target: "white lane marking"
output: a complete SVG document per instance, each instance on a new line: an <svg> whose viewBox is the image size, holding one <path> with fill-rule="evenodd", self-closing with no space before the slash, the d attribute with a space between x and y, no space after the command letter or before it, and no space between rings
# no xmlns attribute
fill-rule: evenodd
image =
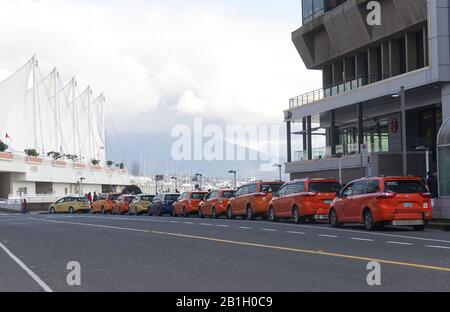
<svg viewBox="0 0 450 312"><path fill-rule="evenodd" d="M227 225L223 225L219 224L215 226L218 226L216 227L228 228L231 226Z"/></svg>
<svg viewBox="0 0 450 312"><path fill-rule="evenodd" d="M305 235L305 233L303 232L292 231L288 231L285 233L294 234L301 235Z"/></svg>
<svg viewBox="0 0 450 312"><path fill-rule="evenodd" d="M213 224L205 223L201 223L198 225L205 226L213 226Z"/></svg>
<svg viewBox="0 0 450 312"><path fill-rule="evenodd" d="M438 246L426 245L427 248L443 249L450 249L450 247L442 246Z"/></svg>
<svg viewBox="0 0 450 312"><path fill-rule="evenodd" d="M262 231L272 232L276 232L279 230L273 229L261 228L263 229L259 229Z"/></svg>
<svg viewBox="0 0 450 312"><path fill-rule="evenodd" d="M4 250L8 256L18 264L36 283L38 283L45 292L53 292L53 290L38 276L30 269L18 258L5 246L1 243L0 244L0 248Z"/></svg>
<svg viewBox="0 0 450 312"><path fill-rule="evenodd" d="M177 221L170 221L170 223L174 224L178 224L181 222Z"/></svg>
<svg viewBox="0 0 450 312"><path fill-rule="evenodd" d="M388 244L399 245L410 246L414 245L412 243L400 242L390 241L385 242Z"/></svg>
<svg viewBox="0 0 450 312"><path fill-rule="evenodd" d="M251 230L254 228L241 226L240 225L239 229L247 230Z"/></svg>
<svg viewBox="0 0 450 312"><path fill-rule="evenodd" d="M333 235L318 234L319 237L334 238L339 238L339 236Z"/></svg>
<svg viewBox="0 0 450 312"><path fill-rule="evenodd" d="M183 222L183 224L194 225L194 223L192 222Z"/></svg>
<svg viewBox="0 0 450 312"><path fill-rule="evenodd" d="M373 241L375 240L371 239L358 238L353 237L349 239L352 239L350 240L360 241L371 242L375 242Z"/></svg>

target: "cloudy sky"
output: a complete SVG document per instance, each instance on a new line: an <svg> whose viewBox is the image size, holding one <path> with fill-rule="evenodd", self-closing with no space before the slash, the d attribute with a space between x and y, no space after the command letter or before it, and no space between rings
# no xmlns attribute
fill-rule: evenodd
<svg viewBox="0 0 450 312"><path fill-rule="evenodd" d="M291 41L291 32L301 26L300 0L144 0L0 0L0 78L7 76L36 53L43 71L49 71L56 65L66 81L75 75L81 86L91 85L95 91L105 93L116 131L108 124L108 137L118 141L122 148L113 150L117 154L123 154L129 143L137 144L133 138L150 138L158 142L169 139L173 126L180 124L192 124L192 117L204 117L204 124L270 124L282 122L282 111L288 107L288 98L320 87L320 74L315 72L307 72ZM146 149L132 149L131 154L109 156L128 158L151 157ZM164 146L166 155L170 157L170 150Z"/></svg>

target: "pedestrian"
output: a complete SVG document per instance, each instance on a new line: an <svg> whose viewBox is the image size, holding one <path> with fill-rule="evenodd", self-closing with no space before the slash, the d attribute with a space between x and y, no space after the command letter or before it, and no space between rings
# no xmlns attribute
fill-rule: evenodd
<svg viewBox="0 0 450 312"><path fill-rule="evenodd" d="M89 193L88 193L86 198L88 202L92 204L92 195L90 191Z"/></svg>
<svg viewBox="0 0 450 312"><path fill-rule="evenodd" d="M96 192L94 192L93 200L94 202L98 201L98 196Z"/></svg>
<svg viewBox="0 0 450 312"><path fill-rule="evenodd" d="M28 208L28 204L26 199L23 199L22 204L22 213L25 214L29 213Z"/></svg>
<svg viewBox="0 0 450 312"><path fill-rule="evenodd" d="M438 184L437 173L431 173L431 171L428 175L427 184L432 198L434 199L439 197L438 190Z"/></svg>

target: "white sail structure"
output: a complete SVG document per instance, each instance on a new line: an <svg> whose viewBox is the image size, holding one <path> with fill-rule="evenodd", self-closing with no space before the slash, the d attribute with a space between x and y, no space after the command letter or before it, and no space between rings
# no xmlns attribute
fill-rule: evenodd
<svg viewBox="0 0 450 312"><path fill-rule="evenodd" d="M9 150L15 152L23 152L27 149L34 149L44 157L52 151L64 155L76 155L80 161L89 162L93 160L98 160L104 164L105 160L105 127L104 118L105 98L102 93L99 97L94 97L92 89L89 87L81 93L74 78L66 84L62 83L59 72L55 69L45 76L41 75L37 60L35 57L7 79L0 83L0 131L1 139L9 146Z"/></svg>

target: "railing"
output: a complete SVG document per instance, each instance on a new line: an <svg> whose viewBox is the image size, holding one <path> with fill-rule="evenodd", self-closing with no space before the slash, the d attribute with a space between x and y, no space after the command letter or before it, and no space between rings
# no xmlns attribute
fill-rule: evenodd
<svg viewBox="0 0 450 312"><path fill-rule="evenodd" d="M315 90L299 96L290 99L290 109L308 104L322 100L326 98L347 92L361 87L390 77L386 76L375 76L371 75L369 76L360 76L345 80L339 83L332 85L326 87L321 89Z"/></svg>

